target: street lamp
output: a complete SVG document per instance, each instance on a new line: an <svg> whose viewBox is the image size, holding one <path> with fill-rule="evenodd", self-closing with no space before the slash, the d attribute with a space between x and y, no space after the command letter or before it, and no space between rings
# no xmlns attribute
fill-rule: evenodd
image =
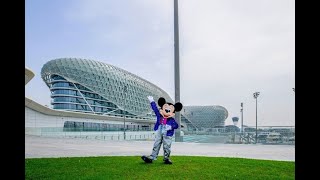
<svg viewBox="0 0 320 180"><path fill-rule="evenodd" d="M179 52L179 35L178 16L178 0L174 0L174 73L175 93L175 102L180 102L180 79ZM178 142L183 142L183 136L181 136L181 117L180 112L176 112L175 115L175 120L176 120L178 125L179 125L177 130L175 133L175 141Z"/></svg>
<svg viewBox="0 0 320 180"><path fill-rule="evenodd" d="M257 92L253 93L253 95L256 100L256 132L255 141L257 144L257 99L260 93L261 92Z"/></svg>
<svg viewBox="0 0 320 180"><path fill-rule="evenodd" d="M245 132L243 130L243 103L241 103L241 111L240 109L241 115L241 133Z"/></svg>
<svg viewBox="0 0 320 180"><path fill-rule="evenodd" d="M124 85L124 141L126 138L126 130L125 123L126 123L125 119L126 115L125 111L126 101L126 97L127 87L128 86Z"/></svg>

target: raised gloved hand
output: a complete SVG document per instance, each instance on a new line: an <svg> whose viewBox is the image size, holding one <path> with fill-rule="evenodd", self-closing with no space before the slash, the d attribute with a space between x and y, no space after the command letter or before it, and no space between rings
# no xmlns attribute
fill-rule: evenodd
<svg viewBox="0 0 320 180"><path fill-rule="evenodd" d="M172 129L172 126L170 125L166 125L165 127L165 131L166 129L167 131Z"/></svg>
<svg viewBox="0 0 320 180"><path fill-rule="evenodd" d="M152 96L149 96L147 97L150 102L153 102L154 100Z"/></svg>

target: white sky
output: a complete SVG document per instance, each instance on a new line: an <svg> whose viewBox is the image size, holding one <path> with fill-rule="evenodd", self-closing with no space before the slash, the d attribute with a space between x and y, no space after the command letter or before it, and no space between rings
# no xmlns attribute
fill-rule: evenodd
<svg viewBox="0 0 320 180"><path fill-rule="evenodd" d="M244 102L244 124L255 126L255 100L252 93L259 91L258 104L258 126L280 125L287 126L295 125L295 96L292 89L295 85L295 0L179 0L179 10L181 101L184 105L220 105L228 109L229 115L225 125L232 124L231 118L235 116L241 117L240 110L240 103ZM174 100L174 69L173 0L63 0L49 1L33 0L26 2L26 56L25 63L36 75L26 87L25 95L44 105L50 105L50 91L40 77L41 67L51 59L67 57L86 58L108 63L129 71L157 85L167 92Z"/></svg>

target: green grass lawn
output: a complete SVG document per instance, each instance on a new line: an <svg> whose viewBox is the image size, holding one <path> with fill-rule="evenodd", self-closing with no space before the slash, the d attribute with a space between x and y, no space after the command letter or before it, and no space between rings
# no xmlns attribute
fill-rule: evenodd
<svg viewBox="0 0 320 180"><path fill-rule="evenodd" d="M272 179L295 179L295 163L283 161L259 160L239 158L202 157L190 156L172 156L173 165L163 164L162 157L158 157L158 159L151 164L145 164L139 156L114 156L112 157L87 157L53 158L25 159L25 175L26 179L113 179L195 179L193 180L204 179L208 180L215 179L259 179L263 180Z"/></svg>

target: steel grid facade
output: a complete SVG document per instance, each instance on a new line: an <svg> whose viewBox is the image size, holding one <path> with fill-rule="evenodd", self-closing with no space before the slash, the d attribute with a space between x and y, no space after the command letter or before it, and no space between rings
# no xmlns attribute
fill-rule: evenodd
<svg viewBox="0 0 320 180"><path fill-rule="evenodd" d="M220 127L225 125L225 121L228 116L228 112L227 109L221 106L216 105L214 106L184 106L183 114L185 118L192 123L192 125L199 129L204 128L213 128Z"/></svg>
<svg viewBox="0 0 320 180"><path fill-rule="evenodd" d="M71 58L61 58L52 60L46 63L41 70L41 76L51 91L52 103L54 109L74 110L75 111L88 112L101 114L120 115L126 114L127 116L143 118L151 118L153 113L150 106L147 96L151 95L156 99L163 97L173 102L167 93L155 85L129 72L109 64L87 59Z"/></svg>
<svg viewBox="0 0 320 180"><path fill-rule="evenodd" d="M51 93L53 109L60 109L65 110L117 116L123 116L124 114L128 117L134 117L144 119L149 119L154 121L154 114L150 107L150 104L147 98L150 94L156 101L159 97L163 97L169 102L174 102L165 91L153 84L129 72L109 64L87 59L73 58L62 58L49 61L41 68L41 77L49 88ZM198 128L212 128L216 126L224 126L224 122L228 115L227 110L221 106L184 106L181 115L189 121L194 126Z"/></svg>

